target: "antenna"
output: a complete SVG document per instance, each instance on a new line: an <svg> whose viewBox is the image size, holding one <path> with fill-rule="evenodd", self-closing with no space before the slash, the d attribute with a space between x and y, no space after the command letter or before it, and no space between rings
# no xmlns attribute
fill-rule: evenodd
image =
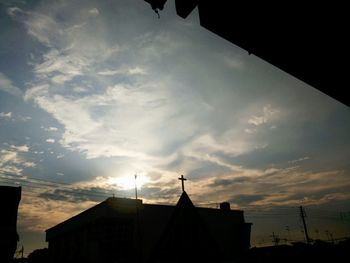
<svg viewBox="0 0 350 263"><path fill-rule="evenodd" d="M137 188L137 174L134 175L135 179L135 195L136 199L138 199Z"/></svg>

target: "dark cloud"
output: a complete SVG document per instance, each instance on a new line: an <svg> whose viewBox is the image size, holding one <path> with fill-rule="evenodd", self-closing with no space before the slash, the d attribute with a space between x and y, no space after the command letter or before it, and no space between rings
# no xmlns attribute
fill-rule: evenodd
<svg viewBox="0 0 350 263"><path fill-rule="evenodd" d="M285 165L288 161L300 158L300 153L285 151L277 152L271 147L267 146L266 148L258 149L244 154L232 156L222 152L215 152L215 156L219 158L223 161L233 165L239 165L247 168L258 169L265 169L274 166Z"/></svg>
<svg viewBox="0 0 350 263"><path fill-rule="evenodd" d="M191 170L187 173L187 177L195 181L195 180L199 180L212 176L217 176L217 177L225 175L232 173L231 169L225 166L219 165L215 163L207 161L203 162L204 161L200 161L196 163L197 168Z"/></svg>
<svg viewBox="0 0 350 263"><path fill-rule="evenodd" d="M230 186L234 184L237 184L248 183L252 181L252 179L251 177L247 177L241 176L242 177L238 177L230 179L215 179L214 182L209 185L210 186L215 187L219 187L223 186L225 187Z"/></svg>
<svg viewBox="0 0 350 263"><path fill-rule="evenodd" d="M102 188L94 187L90 188L88 188L80 189L82 188L63 189L56 189L52 191L47 191L43 193L39 194L39 197L46 199L57 201L75 202L92 201L100 202L107 198L112 196L113 193Z"/></svg>
<svg viewBox="0 0 350 263"><path fill-rule="evenodd" d="M317 201L328 198L327 197L327 196L332 195L341 195L349 192L349 186L345 185L341 187L338 187L340 186L331 189L327 188L322 190L316 191L303 192L294 194L286 192L285 194L286 195L279 198L275 198L274 201L278 202L293 201L312 201L310 200ZM328 201L332 201L334 200L330 200Z"/></svg>
<svg viewBox="0 0 350 263"><path fill-rule="evenodd" d="M175 171L177 170L181 170L181 168L186 160L188 161L192 161L196 160L192 157L187 157L180 153L179 152L176 156L175 160L173 160L170 162L164 165L160 166L161 168Z"/></svg>
<svg viewBox="0 0 350 263"><path fill-rule="evenodd" d="M263 199L267 197L267 195L258 194L254 194L250 195L246 194L248 195L237 195L233 197L228 201L231 203L233 203L239 205L248 205L257 201L263 200Z"/></svg>

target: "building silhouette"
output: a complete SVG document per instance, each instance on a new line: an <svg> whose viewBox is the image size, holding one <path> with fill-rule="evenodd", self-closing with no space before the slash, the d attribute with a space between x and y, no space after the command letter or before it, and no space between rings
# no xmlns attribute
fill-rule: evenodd
<svg viewBox="0 0 350 263"><path fill-rule="evenodd" d="M18 207L21 197L21 187L0 186L0 207L1 211L0 216L0 262L3 263L11 262L14 256L15 251L17 246L17 242L19 239L17 232L17 221Z"/></svg>
<svg viewBox="0 0 350 263"><path fill-rule="evenodd" d="M109 198L95 206L45 231L48 244L50 263L63 262L67 263L74 262L92 263L97 262L220 262L224 260L237 258L248 250L250 246L250 234L251 224L245 222L243 211L230 209L229 203L221 203L220 209L202 208L196 208L184 190L176 206L145 204L140 199Z"/></svg>

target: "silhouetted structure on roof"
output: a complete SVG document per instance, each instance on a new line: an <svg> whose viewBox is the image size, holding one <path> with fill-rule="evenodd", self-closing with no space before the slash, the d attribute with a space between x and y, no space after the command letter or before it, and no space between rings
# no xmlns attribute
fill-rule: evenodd
<svg viewBox="0 0 350 263"><path fill-rule="evenodd" d="M326 1L314 3L308 3L304 1L284 1L280 3L274 2L269 3L265 1L219 1L197 0L175 0L177 14L184 19L198 6L200 24L207 29L266 61L343 103L350 106L350 98L347 93L348 73L349 51L349 42L347 36L349 21L348 11L345 2L335 1ZM149 3L155 11L162 10L166 0L144 0Z"/></svg>
<svg viewBox="0 0 350 263"><path fill-rule="evenodd" d="M19 237L17 233L17 219L18 207L21 197L21 187L0 186L0 207L1 211L0 216L0 262L5 263L9 262L13 259Z"/></svg>
<svg viewBox="0 0 350 263"><path fill-rule="evenodd" d="M250 232L251 224L244 221L243 211L230 209L228 204L222 209L196 208L188 197L187 193L183 192L176 206L143 204L142 200L119 198L110 198L72 218L51 228L46 231L46 239L49 243L49 251L51 263L62 262L82 262L86 263L99 262L220 262L220 260L236 258L248 250L250 246Z"/></svg>

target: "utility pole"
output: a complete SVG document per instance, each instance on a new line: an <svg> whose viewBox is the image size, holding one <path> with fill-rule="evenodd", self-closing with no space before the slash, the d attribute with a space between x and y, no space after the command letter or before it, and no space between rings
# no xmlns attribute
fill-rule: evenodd
<svg viewBox="0 0 350 263"><path fill-rule="evenodd" d="M306 223L305 219L306 215L304 208L301 206L299 207L300 211L300 216L302 220L304 229L305 236L306 238L307 244L310 244L311 240L309 237Z"/></svg>

